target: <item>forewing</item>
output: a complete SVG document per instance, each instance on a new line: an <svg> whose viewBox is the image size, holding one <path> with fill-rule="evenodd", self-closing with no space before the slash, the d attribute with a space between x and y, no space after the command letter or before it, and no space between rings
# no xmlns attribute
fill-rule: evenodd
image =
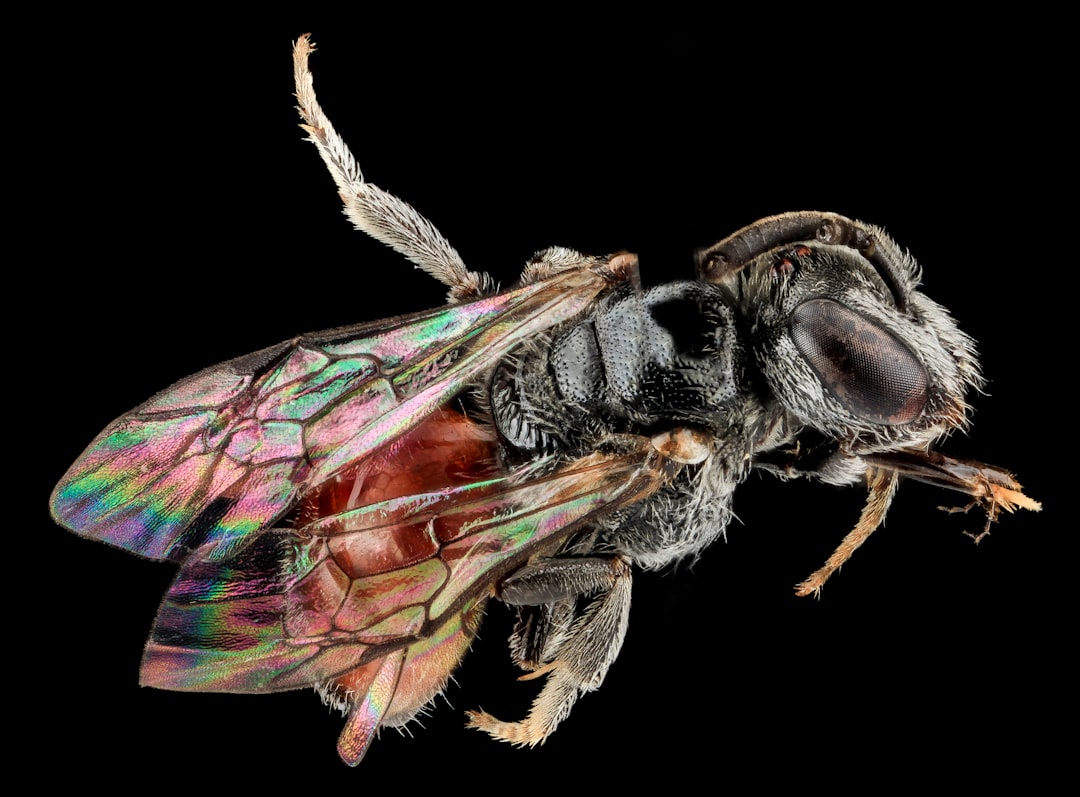
<svg viewBox="0 0 1080 797"><path fill-rule="evenodd" d="M400 682L426 700L430 696L410 683L421 669L440 689L471 638L469 616L501 577L534 556L554 551L576 529L594 518L652 494L667 477L663 458L645 440L628 452L587 456L552 474L530 479L522 473L428 493L402 496L325 518L298 530L273 529L229 562L215 562L199 555L186 561L161 607L143 660L143 684L177 690L244 692L276 691L339 680L398 649L408 651ZM423 656L441 645L456 651L432 673Z"/></svg>
<svg viewBox="0 0 1080 797"><path fill-rule="evenodd" d="M106 427L64 476L53 493L50 509L57 522L82 535L110 543L149 558L183 560L196 550L201 557L220 561L233 555L287 511L300 493L397 438L474 380L513 347L534 334L579 314L615 277L599 259L535 284L466 304L377 323L313 334L213 367L181 381Z"/></svg>

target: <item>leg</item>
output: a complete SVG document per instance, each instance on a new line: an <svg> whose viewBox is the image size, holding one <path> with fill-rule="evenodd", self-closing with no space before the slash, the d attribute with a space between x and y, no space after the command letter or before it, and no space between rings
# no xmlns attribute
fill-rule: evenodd
<svg viewBox="0 0 1080 797"><path fill-rule="evenodd" d="M630 564L622 558L605 559L590 557L582 559L560 559L544 560L521 570L505 582L501 596L508 603L522 605L535 598L543 605L540 613L533 616L539 623L514 635L520 646L515 652L523 666L535 668L534 676L547 675L547 680L526 718L519 722L504 722L482 712L470 712L468 725L486 732L495 738L518 745L534 746L543 742L569 714L581 693L598 689L621 648L627 628L632 582ZM581 613L566 627L567 607L573 607L572 598L596 593Z"/></svg>

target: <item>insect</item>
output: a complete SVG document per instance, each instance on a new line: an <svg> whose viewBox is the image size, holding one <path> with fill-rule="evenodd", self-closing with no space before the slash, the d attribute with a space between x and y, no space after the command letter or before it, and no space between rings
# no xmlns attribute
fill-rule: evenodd
<svg viewBox="0 0 1080 797"><path fill-rule="evenodd" d="M994 520L1002 509L1038 508L1007 472L933 451L934 442L966 422L965 394L981 384L974 346L942 308L917 291L917 265L880 229L828 213L791 213L760 220L699 253L697 278L641 290L633 255L587 256L561 247L543 251L525 266L519 288L498 292L484 275L470 271L435 228L402 201L367 182L316 101L308 61L313 46L303 37L294 49L297 95L306 130L333 176L353 222L449 286L449 304L440 309L300 337L200 372L167 389L107 427L62 479L51 498L54 518L79 534L181 566L152 628L142 664L142 683L178 691L268 692L312 686L347 717L337 748L346 763L359 764L380 728L405 725L441 691L475 636L487 601L500 600L518 612L510 649L517 664L545 682L527 718L508 722L474 711L468 722L498 739L529 746L541 742L565 719L580 695L601 685L626 635L633 568L654 569L697 554L722 534L730 518L733 492L754 468L843 485L865 480L870 492L860 520L826 564L796 589L813 594L882 521L903 475L965 492Z"/></svg>

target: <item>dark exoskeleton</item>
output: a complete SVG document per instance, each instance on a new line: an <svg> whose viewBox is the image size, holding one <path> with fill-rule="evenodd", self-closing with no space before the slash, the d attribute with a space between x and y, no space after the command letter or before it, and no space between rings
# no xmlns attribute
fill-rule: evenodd
<svg viewBox="0 0 1080 797"><path fill-rule="evenodd" d="M615 513L567 542L563 555L529 564L502 582L499 595L506 602L522 605L513 651L523 667L542 669L555 661L575 674L576 684L556 684L525 723L507 724L476 715L473 721L501 738L530 743L544 737L568 711L576 690L597 686L620 648L628 612L630 563L652 569L697 554L724 532L734 489L754 466L770 469L785 477L809 476L840 485L863 480L872 464L889 467L891 451L926 451L930 443L965 421L965 393L981 381L972 341L959 331L946 311L917 291L918 267L883 231L833 214L804 212L763 219L699 254L699 280L669 283L645 290L623 284L595 303L584 317L518 349L495 369L489 405L510 459L530 459L553 452L571 459L616 443L621 435L693 434L693 443L678 474L649 498ZM880 523L895 483L895 469L874 492L887 503L875 513Z"/></svg>

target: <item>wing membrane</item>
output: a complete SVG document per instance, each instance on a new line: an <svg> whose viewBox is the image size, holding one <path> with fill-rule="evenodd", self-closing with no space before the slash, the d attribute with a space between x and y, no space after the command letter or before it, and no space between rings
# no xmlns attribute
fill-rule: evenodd
<svg viewBox="0 0 1080 797"><path fill-rule="evenodd" d="M149 558L183 560L197 549L201 557L218 560L229 558L287 511L300 493L403 434L469 384L518 343L581 312L615 278L604 260L590 260L587 265L560 273L544 281L469 303L388 321L308 335L198 373L169 388L107 427L68 471L55 490L50 507L57 522L82 535L113 544Z"/></svg>
<svg viewBox="0 0 1080 797"><path fill-rule="evenodd" d="M645 442L628 453L591 455L540 479L497 478L424 494L402 496L322 519L299 530L276 529L263 535L233 559L224 563L194 555L183 565L160 610L144 655L142 683L166 689L241 692L277 691L328 682L399 649L430 648L435 640L471 634L467 615L476 611L497 579L535 555L552 550L590 518L651 494L664 480L662 458ZM438 671L445 676L453 664Z"/></svg>

